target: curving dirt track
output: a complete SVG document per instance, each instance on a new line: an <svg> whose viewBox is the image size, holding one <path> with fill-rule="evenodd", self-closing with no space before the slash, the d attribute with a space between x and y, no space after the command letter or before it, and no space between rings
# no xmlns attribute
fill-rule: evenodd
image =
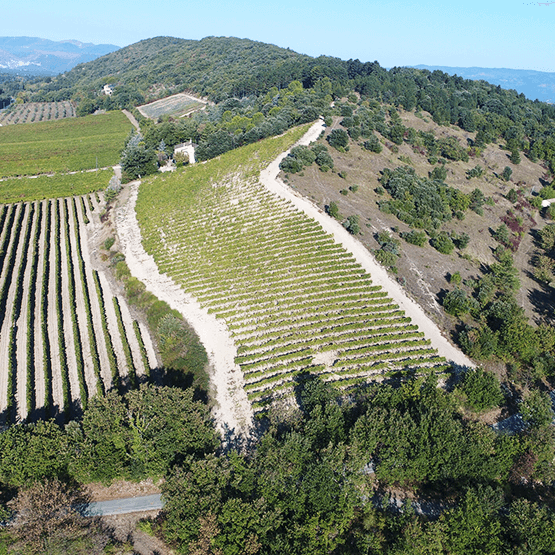
<svg viewBox="0 0 555 555"><path fill-rule="evenodd" d="M386 270L378 264L368 250L338 222L330 217L304 197L296 193L282 182L278 177L280 171L279 164L288 153L287 151L274 160L267 169L261 172L261 182L272 192L293 203L293 205L320 223L324 230L331 234L336 242L342 245L348 252L352 253L359 264L371 275L373 283L382 287L389 295L423 332L440 355L460 366L475 367L474 363L444 337L436 325L416 302L408 297L398 283L388 275ZM323 121L319 121L313 125L297 144L307 145L318 138L324 127Z"/></svg>
<svg viewBox="0 0 555 555"><path fill-rule="evenodd" d="M233 430L240 433L248 434L252 421L252 409L243 389L244 379L238 366L234 363L236 348L224 323L205 311L193 298L182 290L166 275L161 275L152 257L145 252L142 246L140 231L135 213L135 206L138 193L138 183L131 185L131 193L126 204L118 210L116 221L119 239L132 274L145 283L147 289L179 311L190 323L198 334L208 353L213 369L211 379L218 405L214 415L221 430ZM260 181L273 193L293 203L295 207L317 221L340 244L350 253L372 277L373 283L382 287L387 293L425 334L440 355L460 366L474 366L473 362L445 338L419 305L407 296L401 288L374 259L366 248L346 231L342 226L303 197L295 193L278 178L280 161L287 155L289 151L280 155L268 168L261 172ZM323 129L323 122L316 122L297 144L308 144L317 139Z"/></svg>
<svg viewBox="0 0 555 555"><path fill-rule="evenodd" d="M138 183L134 183L127 203L118 210L116 219L117 231L121 246L131 273L145 284L148 290L182 314L197 333L207 352L212 369L211 383L215 390L217 406L214 410L214 416L220 430L224 432L231 431L237 434L248 435L252 425L253 415L252 408L243 387L244 379L239 366L235 364L236 348L224 324L204 309L191 296L187 294L166 275L160 274L153 258L147 254L142 245L140 229L135 214L135 208L138 192Z"/></svg>

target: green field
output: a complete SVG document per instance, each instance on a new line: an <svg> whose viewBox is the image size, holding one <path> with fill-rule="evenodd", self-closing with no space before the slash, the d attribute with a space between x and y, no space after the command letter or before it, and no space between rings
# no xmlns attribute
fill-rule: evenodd
<svg viewBox="0 0 555 555"><path fill-rule="evenodd" d="M117 165L125 139L133 126L122 112L116 111L98 115L44 122L0 127L0 177L35 175L54 172L78 171L98 167Z"/></svg>
<svg viewBox="0 0 555 555"><path fill-rule="evenodd" d="M237 363L243 371L247 395L257 411L280 395L290 395L300 374L310 372L344 387L415 369L426 371L444 369L444 362L417 328L379 287L372 285L371 276L313 220L267 190L258 181L259 171L303 134L297 129L284 135L229 152L216 159L171 175L152 177L142 183L136 208L146 250L153 255L161 272L169 275L213 314L224 319L238 349Z"/></svg>
<svg viewBox="0 0 555 555"><path fill-rule="evenodd" d="M112 169L89 172L81 172L74 174L57 174L50 176L43 175L35 178L26 177L18 178L10 178L0 181L0 204L23 202L31 202L37 200L82 195L105 189L114 173Z"/></svg>

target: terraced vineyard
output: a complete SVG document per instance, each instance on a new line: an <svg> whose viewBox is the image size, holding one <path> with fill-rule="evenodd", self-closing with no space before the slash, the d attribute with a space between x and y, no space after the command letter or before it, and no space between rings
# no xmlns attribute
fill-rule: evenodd
<svg viewBox="0 0 555 555"><path fill-rule="evenodd" d="M234 338L238 353L236 361L242 369L247 394L256 411L278 396L291 394L297 375L308 371L345 386L415 369L422 371L445 369L445 361L429 346L429 342L379 287L372 285L371 276L314 221L263 187L254 175L266 157L258 145L250 145L243 156L242 175L224 173L227 157L238 156L232 152L218 160L174 176L152 179L143 183L139 192L137 211L146 250L153 255L161 272L167 273L208 310L225 321Z"/></svg>
<svg viewBox="0 0 555 555"><path fill-rule="evenodd" d="M29 123L75 117L76 115L74 104L70 101L61 101L59 102L34 102L13 106L8 110L0 113L0 125L23 123Z"/></svg>
<svg viewBox="0 0 555 555"><path fill-rule="evenodd" d="M151 342L144 329L133 322L123 300L114 298L104 275L93 270L88 253L87 226L99 225L100 204L96 195L0 205L0 362L0 417L3 422L62 415L70 416L87 404L89 398L114 387L133 385L138 377L146 377L151 369L144 365L140 342Z"/></svg>

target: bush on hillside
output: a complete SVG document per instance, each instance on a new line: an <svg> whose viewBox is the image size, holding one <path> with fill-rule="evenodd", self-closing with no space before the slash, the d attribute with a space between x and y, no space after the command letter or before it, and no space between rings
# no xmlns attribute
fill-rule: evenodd
<svg viewBox="0 0 555 555"><path fill-rule="evenodd" d="M466 397L469 406L475 411L479 412L499 406L503 399L503 395L499 381L495 375L479 368L467 370L465 373L458 388Z"/></svg>
<svg viewBox="0 0 555 555"><path fill-rule="evenodd" d="M334 148L338 149L347 147L349 142L349 136L347 132L343 129L333 129L327 138L328 143Z"/></svg>

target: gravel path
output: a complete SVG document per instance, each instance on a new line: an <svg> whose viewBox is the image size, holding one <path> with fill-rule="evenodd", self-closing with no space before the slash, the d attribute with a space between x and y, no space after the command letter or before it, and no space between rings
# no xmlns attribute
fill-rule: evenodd
<svg viewBox="0 0 555 555"><path fill-rule="evenodd" d="M67 250L71 247L66 242L66 235L65 230L66 220L63 207L64 200L59 198L60 232L60 245L61 271L62 277L61 281L62 293L62 310L65 342L70 393L70 403L78 405L80 402L80 392L76 358L74 338L70 303L74 303L76 299L70 299L69 292L69 273L67 255Z"/></svg>
<svg viewBox="0 0 555 555"><path fill-rule="evenodd" d="M145 348L150 369L158 368L159 364L157 358L156 351L153 344L150 334L149 330L143 322L138 322L139 327L141 335Z"/></svg>
<svg viewBox="0 0 555 555"><path fill-rule="evenodd" d="M73 202L69 202L69 228L71 248L71 254L73 262L76 300L75 300L80 338L82 349L84 371L84 375L88 397L95 396L97 389L97 381L92 362L91 348L87 325L87 315L85 301L77 251L75 222L73 217L74 211Z"/></svg>
<svg viewBox="0 0 555 555"><path fill-rule="evenodd" d="M0 274L0 286L1 288L5 280L8 269L8 264L7 264L10 252L11 247L13 243L13 230L12 228L11 233L7 247L4 261L2 270ZM19 204L12 207L16 212L14 219L14 225L17 220L19 216L19 212L22 208L23 204ZM5 232L1 239L3 239L5 235L8 231L6 226Z"/></svg>
<svg viewBox="0 0 555 555"><path fill-rule="evenodd" d="M95 233L100 225L99 212L98 207L94 199L95 210L91 212L86 201L87 215L90 223L86 227L82 218L82 214L78 211L79 220L80 224L79 227L82 255L85 262L85 271L91 306L91 312L93 320L93 325L99 354L100 370L102 380L106 391L112 388L112 378L110 366L102 324L102 320L103 316L100 307L99 299L96 292L96 287L91 263L90 248L89 244L95 244ZM95 195L90 195L93 200Z"/></svg>
<svg viewBox="0 0 555 555"><path fill-rule="evenodd" d="M288 153L288 151L281 155L265 170L261 172L261 181L270 191L291 202L296 207L321 224L325 231L331 234L336 242L343 246L371 276L374 285L380 285L408 316L412 319L412 323L418 325L420 329L431 342L432 347L438 350L438 354L458 365L474 367L474 363L444 337L436 325L416 302L408 297L399 284L389 276L386 270L378 264L368 250L338 222L327 215L310 201L292 190L277 177L280 171L279 164ZM319 121L313 125L297 144L307 145L316 140L324 129L323 121Z"/></svg>
<svg viewBox="0 0 555 555"><path fill-rule="evenodd" d="M58 240L54 237L55 221L55 207L56 201L53 201L51 207L52 213L51 236L47 239L50 245L49 268L48 311L48 316L47 320L51 359L52 402L54 411L63 411L63 392L58 338L59 334L56 309L57 295L55 283L56 277L56 271L54 241Z"/></svg>
<svg viewBox="0 0 555 555"><path fill-rule="evenodd" d="M122 110L123 113L129 120L133 125L135 127L136 131L140 131L140 128L139 123L136 119L129 111L124 109L125 110Z"/></svg>
<svg viewBox="0 0 555 555"><path fill-rule="evenodd" d="M15 295L17 276L22 256L22 249L23 243L20 239L19 244L14 246L12 237L8 251L7 257L9 257L12 248L16 248L17 252L12 269L12 275L6 305L3 325L0 330L0 358L3 362L3 367L0 373L0 413L7 409L8 397L8 359L10 332L10 328L12 324L12 314ZM27 209L22 222L20 238L22 237L25 231L27 220L29 216L29 209ZM21 210L25 210L25 206L19 204L19 210L16 216L16 222ZM2 282L3 288L7 276L5 271Z"/></svg>
<svg viewBox="0 0 555 555"><path fill-rule="evenodd" d="M39 256L37 266L37 274L36 293L34 323L35 323L35 340L34 344L35 348L34 356L35 370L34 378L35 388L35 405L38 410L42 409L45 404L45 385L43 353L43 340L41 328L41 296L45 254L44 248L45 240L45 225L44 225L47 206L47 201L42 201L40 204L43 214L41 230L38 245Z"/></svg>
<svg viewBox="0 0 555 555"><path fill-rule="evenodd" d="M4 224L3 228L0 234L0 247L1 247L6 236L11 230L8 225L7 225L12 211L17 209L17 205L9 205L8 210ZM2 283L5 270L5 260L4 265L0 270L0 284Z"/></svg>
<svg viewBox="0 0 555 555"><path fill-rule="evenodd" d="M15 394L17 414L18 420L24 420L27 416L28 412L26 392L27 390L27 327L29 296L29 290L32 261L32 248L28 248L27 259L24 263L26 264L23 282L23 288L20 312L17 322L17 329L16 340L17 344L16 353L16 361L17 359L15 382ZM29 238L29 242L34 237L38 215L37 206L35 203L35 212L32 223ZM28 211L30 211L32 204L29 204ZM21 248L25 247L22 242Z"/></svg>
<svg viewBox="0 0 555 555"><path fill-rule="evenodd" d="M167 276L160 274L153 258L145 252L141 240L141 233L136 217L135 208L138 192L138 184L134 183L132 187L127 203L118 209L116 219L117 231L121 246L131 273L145 284L146 288L159 298L181 313L197 333L207 352L212 369L211 383L215 390L215 398L217 405L214 410L214 415L218 428L223 432L232 431L237 434L248 435L252 425L253 415L252 408L243 388L244 380L239 366L235 364L236 348L224 323L219 321Z"/></svg>
<svg viewBox="0 0 555 555"><path fill-rule="evenodd" d="M108 280L103 272L99 271L99 278L103 294L106 317L109 331L111 337L115 355L116 357L118 370L122 383L126 383L128 374L126 359L118 326L117 318L113 302L113 295Z"/></svg>
<svg viewBox="0 0 555 555"><path fill-rule="evenodd" d="M147 374L143 364L140 348L133 325L133 321L125 298L118 297L119 304L126 335L131 351L137 378L143 377Z"/></svg>

